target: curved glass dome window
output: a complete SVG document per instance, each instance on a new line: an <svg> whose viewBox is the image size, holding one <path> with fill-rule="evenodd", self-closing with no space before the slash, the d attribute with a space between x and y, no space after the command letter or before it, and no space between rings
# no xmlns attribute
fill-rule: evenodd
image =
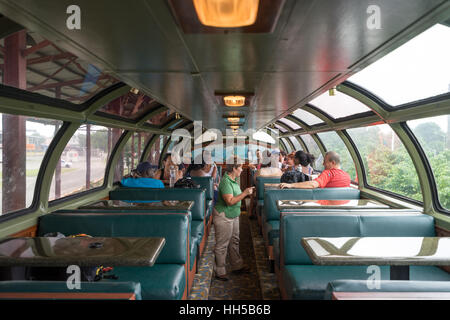
<svg viewBox="0 0 450 320"><path fill-rule="evenodd" d="M295 151L299 151L303 150L303 149L301 145L297 139L296 137L289 137L290 141L291 141L295 148Z"/></svg>
<svg viewBox="0 0 450 320"><path fill-rule="evenodd" d="M372 110L359 101L343 93L336 91L334 96L330 96L328 91L321 95L310 102L310 104L314 106L323 111L335 119L343 118L349 116L366 112Z"/></svg>
<svg viewBox="0 0 450 320"><path fill-rule="evenodd" d="M292 152L293 151L291 146L287 140L286 138L280 138L280 139L284 144L284 145L286 148L285 152L286 151L288 153ZM280 145L281 147L281 144Z"/></svg>
<svg viewBox="0 0 450 320"><path fill-rule="evenodd" d="M337 152L340 157L341 161L341 166L340 164L341 169L347 172L350 176L353 181L357 180L356 179L356 172L355 165L349 151L343 141L336 132L332 131L328 131L330 132L318 133L318 135L327 149L327 151L333 151Z"/></svg>
<svg viewBox="0 0 450 320"><path fill-rule="evenodd" d="M316 169L324 170L322 165L323 159L322 154L317 144L310 134L305 134L305 135L301 135L300 137L303 141L308 149L308 152L314 155L316 159L316 160L313 166Z"/></svg>
<svg viewBox="0 0 450 320"><path fill-rule="evenodd" d="M302 109L298 109L294 111L293 114L295 116L300 120L306 123L307 125L312 126L312 125L324 123L322 120L313 114L309 112Z"/></svg>
<svg viewBox="0 0 450 320"><path fill-rule="evenodd" d="M261 131L259 131L253 134L253 140L256 140L261 141L266 143L275 144L276 142L274 138L270 135L268 133Z"/></svg>
<svg viewBox="0 0 450 320"><path fill-rule="evenodd" d="M437 188L439 201L442 207L450 211L450 135L449 131L450 127L450 115L439 116L410 121L406 122L419 142L426 155L432 169Z"/></svg>
<svg viewBox="0 0 450 320"><path fill-rule="evenodd" d="M368 185L372 186L408 197L422 202L422 193L417 173L414 164L406 149L401 141L388 124L379 125L360 128L348 129L347 131L357 148L362 158Z"/></svg>
<svg viewBox="0 0 450 320"><path fill-rule="evenodd" d="M284 133L288 131L283 127L275 123L274 125L276 129L277 129L281 132Z"/></svg>
<svg viewBox="0 0 450 320"><path fill-rule="evenodd" d="M285 124L294 130L297 130L301 128L301 127L292 121L288 119L284 118L280 118L282 119L277 120Z"/></svg>
<svg viewBox="0 0 450 320"><path fill-rule="evenodd" d="M63 100L76 104L80 104L88 100L104 89L118 82L114 77L102 71L99 67L82 60L72 53L64 50L35 32L23 30L0 39L0 44L5 51L0 57L0 63L5 64L5 53L9 48L13 48L18 41L25 45L21 49L26 60L26 87L20 88L21 89L46 96ZM8 68L1 68L0 73L4 79L4 72ZM3 83L5 85L14 86L17 84Z"/></svg>
<svg viewBox="0 0 450 320"><path fill-rule="evenodd" d="M348 80L368 90L379 97L392 106L395 106L446 93L450 91L450 27L441 24L437 24L377 61L351 77Z"/></svg>
<svg viewBox="0 0 450 320"><path fill-rule="evenodd" d="M122 130L117 128L110 128L94 125L82 125L74 134L65 147L59 160L60 164L60 169L56 168L52 179L49 197L49 201L92 189L103 185L107 162L116 144L122 133Z"/></svg>
<svg viewBox="0 0 450 320"><path fill-rule="evenodd" d="M27 208L31 206L33 200L39 172L43 162L46 153L53 139L64 123L61 121L49 119L15 115L0 113L0 140L2 148L0 155L1 164L0 169L1 184L0 187L0 215ZM22 138L18 137L22 133ZM14 128L18 131L13 132Z"/></svg>

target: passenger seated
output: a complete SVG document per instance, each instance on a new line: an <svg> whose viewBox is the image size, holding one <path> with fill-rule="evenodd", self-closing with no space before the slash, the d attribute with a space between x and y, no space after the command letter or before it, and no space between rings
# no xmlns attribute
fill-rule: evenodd
<svg viewBox="0 0 450 320"><path fill-rule="evenodd" d="M269 150L265 150L263 154L264 160L262 164L261 163L261 167L256 173L254 178L255 185L256 183L256 178L260 176L279 176L281 177L283 173L281 169L279 168L278 163L279 156L276 152L272 154Z"/></svg>
<svg viewBox="0 0 450 320"><path fill-rule="evenodd" d="M317 178L311 181L307 181L303 182L288 184L289 183L281 183L280 186L281 189L288 188L302 188L306 189L323 188L349 187L351 180L349 174L344 171L340 169L340 158L338 154L334 151L330 151L325 154L325 156L323 164L325 169Z"/></svg>
<svg viewBox="0 0 450 320"><path fill-rule="evenodd" d="M285 159L286 164L282 170L283 172L287 172L290 171L295 170L296 167L295 162L295 152L292 152L288 154Z"/></svg>
<svg viewBox="0 0 450 320"><path fill-rule="evenodd" d="M173 161L170 153L169 153L164 156L162 164L162 168L157 170L156 177L159 179L165 184L169 184L170 182L170 169L172 165L176 171L176 176L175 181L177 181L182 178L183 178L184 173L184 169L183 171L184 166L180 164L181 165L176 165Z"/></svg>
<svg viewBox="0 0 450 320"><path fill-rule="evenodd" d="M157 179L157 170L156 166L152 166L149 162L141 162L137 167L132 176L123 178L120 183L125 187L144 188L164 188L164 184L161 180Z"/></svg>
<svg viewBox="0 0 450 320"><path fill-rule="evenodd" d="M208 174L204 171L205 165L204 163L200 164L193 164L189 165L189 166L186 173L186 177L201 177L208 176Z"/></svg>
<svg viewBox="0 0 450 320"><path fill-rule="evenodd" d="M295 153L294 160L295 164L304 174L308 175L312 175L313 173L313 169L311 166L315 159L315 156L311 154L307 153L303 151L298 151Z"/></svg>

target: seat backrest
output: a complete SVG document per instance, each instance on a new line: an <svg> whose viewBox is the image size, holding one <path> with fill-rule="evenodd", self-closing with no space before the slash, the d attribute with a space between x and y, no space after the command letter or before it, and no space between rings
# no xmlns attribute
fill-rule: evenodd
<svg viewBox="0 0 450 320"><path fill-rule="evenodd" d="M204 189L181 189L176 188L156 189L130 188L119 188L108 193L111 200L134 200L138 201L159 200L169 200L194 201L194 205L191 209L193 220L204 220L205 214L205 209L206 193Z"/></svg>
<svg viewBox="0 0 450 320"><path fill-rule="evenodd" d="M256 191L257 199L260 200L264 200L264 184L269 183L273 184L280 183L280 177L269 177L259 176L261 177L256 177Z"/></svg>
<svg viewBox="0 0 450 320"><path fill-rule="evenodd" d="M118 213L110 214L80 214L52 213L39 217L37 236L42 236L48 233L59 232L67 236L82 233L97 237L164 237L166 241L165 245L155 263L166 263L183 264L188 261L188 244L190 233L190 218L188 214L159 213L137 214L122 214Z"/></svg>
<svg viewBox="0 0 450 320"><path fill-rule="evenodd" d="M347 215L338 216L336 215L314 215L288 214L282 216L280 223L280 245L281 263L285 264L306 265L311 265L312 262L301 244L301 238L306 237L362 237L366 236L379 237L401 237L416 236L420 237L429 236L435 236L434 221L434 217L423 214L419 215L397 216L369 216Z"/></svg>
<svg viewBox="0 0 450 320"><path fill-rule="evenodd" d="M206 194L206 200L213 200L214 198L214 181L212 177L208 176L209 177L192 177L192 179L195 183L200 185L202 189L205 189Z"/></svg>
<svg viewBox="0 0 450 320"><path fill-rule="evenodd" d="M274 220L280 220L280 213L277 206L277 202L280 200L351 200L360 198L360 190L352 188L325 188L321 189L269 189L264 192L264 209L263 213L265 220L263 221Z"/></svg>

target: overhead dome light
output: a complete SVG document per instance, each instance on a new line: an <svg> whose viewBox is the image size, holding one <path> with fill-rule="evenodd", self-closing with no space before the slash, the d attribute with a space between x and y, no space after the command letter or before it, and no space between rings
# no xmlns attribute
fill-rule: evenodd
<svg viewBox="0 0 450 320"><path fill-rule="evenodd" d="M228 126L232 129L235 130L239 129L239 126Z"/></svg>
<svg viewBox="0 0 450 320"><path fill-rule="evenodd" d="M139 89L135 88L131 88L130 91L130 92L136 95L139 93Z"/></svg>
<svg viewBox="0 0 450 320"><path fill-rule="evenodd" d="M226 119L230 122L231 122L235 123L240 121L240 118L236 117L231 117Z"/></svg>
<svg viewBox="0 0 450 320"><path fill-rule="evenodd" d="M240 107L245 105L245 97L243 96L226 96L223 98L226 106L231 107Z"/></svg>
<svg viewBox="0 0 450 320"><path fill-rule="evenodd" d="M258 12L259 0L193 0L194 6L198 17L201 23L206 26L229 28L249 26L254 24L256 20Z"/></svg>

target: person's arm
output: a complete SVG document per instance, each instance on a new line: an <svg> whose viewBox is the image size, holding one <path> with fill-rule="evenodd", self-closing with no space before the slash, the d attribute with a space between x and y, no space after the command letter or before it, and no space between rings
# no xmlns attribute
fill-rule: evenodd
<svg viewBox="0 0 450 320"><path fill-rule="evenodd" d="M251 195L253 192L254 187L249 187L251 188L246 188L242 193L236 196L234 196L231 194L222 194L222 197L225 202L228 205L226 206L231 206L235 204L244 199L247 195Z"/></svg>
<svg viewBox="0 0 450 320"><path fill-rule="evenodd" d="M312 189L319 188L320 185L319 184L317 181L313 180L314 181L309 181L294 183L290 184L286 183L281 183L280 185L280 189L298 188L301 189Z"/></svg>
<svg viewBox="0 0 450 320"><path fill-rule="evenodd" d="M216 167L215 163L213 163L213 168L214 166L212 174L213 180L215 180L217 176L217 165Z"/></svg>

